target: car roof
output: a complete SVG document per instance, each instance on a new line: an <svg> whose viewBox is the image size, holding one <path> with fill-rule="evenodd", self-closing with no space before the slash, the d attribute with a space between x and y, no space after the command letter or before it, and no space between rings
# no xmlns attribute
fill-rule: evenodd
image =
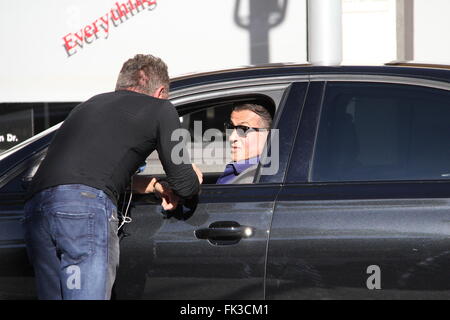
<svg viewBox="0 0 450 320"><path fill-rule="evenodd" d="M340 74L344 75L364 75L399 76L447 82L450 82L450 66L442 65L416 63L392 62L387 64L379 66L317 66L306 64L272 64L257 66L248 66L239 68L192 74L176 77L171 79L171 90L180 89L196 85L256 78L292 76L298 75L300 76L320 74L325 75L336 75Z"/></svg>

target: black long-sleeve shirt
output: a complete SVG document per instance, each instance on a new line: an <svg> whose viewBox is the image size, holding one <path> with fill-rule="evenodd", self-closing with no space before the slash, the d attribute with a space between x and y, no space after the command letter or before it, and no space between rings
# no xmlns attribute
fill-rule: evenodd
<svg viewBox="0 0 450 320"><path fill-rule="evenodd" d="M171 160L171 152L173 147L180 142L171 140L171 135L174 130L180 127L179 117L175 108L169 101L126 90L120 90L113 92L100 94L79 105L71 112L54 137L50 145L46 156L35 175L29 187L28 198L37 192L53 186L67 184L83 184L102 190L115 202L128 185L131 178L150 153L157 149L160 160L167 175L167 179L174 192L182 198L188 198L198 193L199 189L198 179L190 164L174 164Z"/></svg>

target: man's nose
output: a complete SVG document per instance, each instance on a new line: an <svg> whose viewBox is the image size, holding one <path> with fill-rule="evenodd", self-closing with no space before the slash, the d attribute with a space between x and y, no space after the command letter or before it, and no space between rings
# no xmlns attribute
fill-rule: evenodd
<svg viewBox="0 0 450 320"><path fill-rule="evenodd" d="M238 140L239 136L236 129L233 129L229 137L229 141L232 142Z"/></svg>

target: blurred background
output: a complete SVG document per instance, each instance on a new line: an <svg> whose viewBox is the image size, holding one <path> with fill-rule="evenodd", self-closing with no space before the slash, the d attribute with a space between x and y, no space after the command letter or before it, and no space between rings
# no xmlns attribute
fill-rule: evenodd
<svg viewBox="0 0 450 320"><path fill-rule="evenodd" d="M20 1L0 0L0 149L6 149L64 119L73 106L96 94L113 90L117 75L123 62L137 53L150 53L160 57L168 64L171 77L197 72L271 63L308 63L308 0L157 0L154 6L143 5L144 9L125 14L114 24L109 20L108 31L100 26L100 19L125 4L137 0L24 0ZM396 60L443 64L450 64L450 0L341 0L342 12L342 65L379 65ZM67 51L64 38L75 41L77 33L92 32L95 20L99 29L97 36L82 38L82 45Z"/></svg>

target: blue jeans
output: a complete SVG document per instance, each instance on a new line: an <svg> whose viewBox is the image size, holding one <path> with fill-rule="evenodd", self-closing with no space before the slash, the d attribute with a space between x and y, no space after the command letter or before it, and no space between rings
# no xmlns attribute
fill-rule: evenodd
<svg viewBox="0 0 450 320"><path fill-rule="evenodd" d="M24 225L28 256L34 267L37 289L38 299L80 299L84 300L93 299L99 300L110 299L112 287L114 282L119 261L119 241L117 233L118 223L116 207L103 191L88 186L76 184L72 185L62 185L44 190L34 195L25 205Z"/></svg>

